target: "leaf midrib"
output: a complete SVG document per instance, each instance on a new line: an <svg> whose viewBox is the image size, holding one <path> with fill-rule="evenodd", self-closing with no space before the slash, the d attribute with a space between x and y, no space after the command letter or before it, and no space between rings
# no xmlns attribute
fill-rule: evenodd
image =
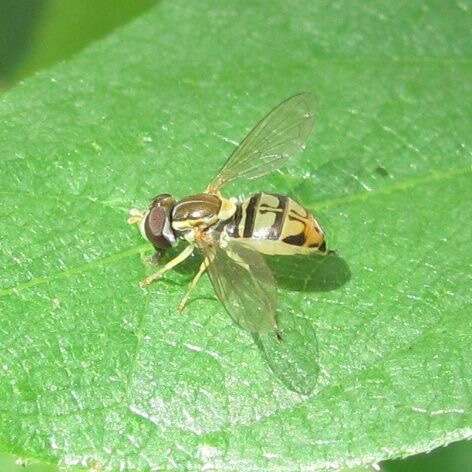
<svg viewBox="0 0 472 472"><path fill-rule="evenodd" d="M364 201L368 199L401 191L405 191L419 186L425 184L442 181L472 173L472 165L444 172L435 171L423 176L410 178L397 183L367 192L359 192L341 197L325 199L316 204L316 209L327 209L360 201ZM22 290L36 286L46 284L57 279L68 278L75 275L91 271L96 268L102 267L125 258L139 254L149 249L149 244L143 243L137 246L79 265L53 274L36 277L11 287L0 289L0 298L10 295ZM109 208L117 209L110 206Z"/></svg>

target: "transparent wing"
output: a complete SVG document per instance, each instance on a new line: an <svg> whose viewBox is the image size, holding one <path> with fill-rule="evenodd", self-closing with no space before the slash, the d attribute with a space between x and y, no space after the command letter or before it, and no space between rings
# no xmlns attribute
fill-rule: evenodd
<svg viewBox="0 0 472 472"><path fill-rule="evenodd" d="M261 334L253 334L254 340L268 364L276 376L287 388L301 394L308 395L313 392L317 383L319 373L318 354L318 345L315 331L311 322L289 308L279 313L277 319L277 333L269 332Z"/></svg>
<svg viewBox="0 0 472 472"><path fill-rule="evenodd" d="M202 244L202 249L211 262L208 268L208 272L216 293L228 313L239 326L253 333L264 333L276 330L276 286L271 272L261 255L255 251L236 243L231 243L224 249L216 245Z"/></svg>
<svg viewBox="0 0 472 472"><path fill-rule="evenodd" d="M304 148L307 140L313 128L314 120L312 97L307 93L301 93L285 100L265 116L252 130L234 151L210 185L207 190L213 193L217 191L224 185L238 178L254 179L269 173L282 166L285 162Z"/></svg>
<svg viewBox="0 0 472 472"><path fill-rule="evenodd" d="M276 288L272 273L259 253L236 242L232 242L224 249L216 245L200 243L200 247L211 261L208 272L217 295L231 317L238 325L252 333L254 340L276 377L290 390L306 395L312 392L317 382L318 372L316 335L310 322L298 316L291 308L281 313L277 311Z"/></svg>

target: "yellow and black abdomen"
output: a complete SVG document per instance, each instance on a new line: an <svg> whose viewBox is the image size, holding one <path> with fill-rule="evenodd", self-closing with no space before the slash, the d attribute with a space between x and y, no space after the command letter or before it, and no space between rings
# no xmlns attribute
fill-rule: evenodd
<svg viewBox="0 0 472 472"><path fill-rule="evenodd" d="M265 254L279 255L308 254L316 251L326 253L326 246L324 233L317 221L310 212L293 200L284 195L267 193L256 193L246 200L238 204L237 210L233 218L226 226L226 232L228 236L252 247Z"/></svg>

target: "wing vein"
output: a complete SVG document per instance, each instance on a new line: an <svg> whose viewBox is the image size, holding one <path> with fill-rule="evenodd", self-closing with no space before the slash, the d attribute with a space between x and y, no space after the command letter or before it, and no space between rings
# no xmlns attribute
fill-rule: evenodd
<svg viewBox="0 0 472 472"><path fill-rule="evenodd" d="M292 97L283 102L275 108L258 123L234 151L207 189L212 192L216 192L224 185L239 178L251 179L260 177L274 171L304 148L313 126L314 120L310 94L303 93Z"/></svg>

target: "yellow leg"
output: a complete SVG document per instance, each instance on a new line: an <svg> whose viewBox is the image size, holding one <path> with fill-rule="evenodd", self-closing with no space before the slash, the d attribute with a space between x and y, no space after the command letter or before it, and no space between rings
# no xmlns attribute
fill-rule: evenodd
<svg viewBox="0 0 472 472"><path fill-rule="evenodd" d="M137 209L129 209L127 222L132 225L135 224L139 225L141 221L144 217L145 213Z"/></svg>
<svg viewBox="0 0 472 472"><path fill-rule="evenodd" d="M189 245L178 255L167 263L161 269L145 278L140 285L143 287L149 285L160 278L163 274L170 270L186 259L192 254L194 247L193 245Z"/></svg>
<svg viewBox="0 0 472 472"><path fill-rule="evenodd" d="M183 311L191 293L197 284L199 280L206 270L208 268L210 261L208 257L207 256L201 264L199 269L197 273L194 277L188 288L186 293L179 304L178 309L179 312Z"/></svg>

